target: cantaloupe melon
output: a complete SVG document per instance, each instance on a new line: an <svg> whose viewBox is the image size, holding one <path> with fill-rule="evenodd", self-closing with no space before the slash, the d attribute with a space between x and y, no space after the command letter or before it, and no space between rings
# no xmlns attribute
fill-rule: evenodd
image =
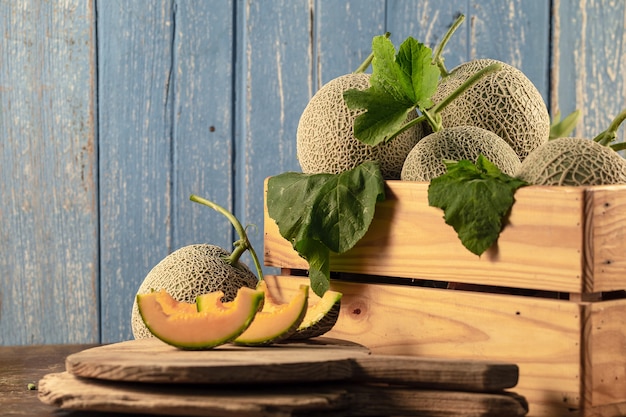
<svg viewBox="0 0 626 417"><path fill-rule="evenodd" d="M362 73L351 73L335 78L320 88L305 107L298 124L296 135L297 158L303 173L308 174L326 173L337 174L347 171L366 161L373 160L378 162L384 179L399 179L404 160L412 148L423 136L422 125L418 124L402 133L391 141L374 146L367 145L353 136L354 120L366 110L350 110L344 100L343 93L350 89L366 90L370 86L369 82L370 74ZM417 112L411 112L407 121L417 117Z"/></svg>
<svg viewBox="0 0 626 417"><path fill-rule="evenodd" d="M466 125L477 126L493 132L505 140L515 150L521 161L533 150L549 140L551 122L547 107L539 91L523 72L510 65L491 59L477 59L460 65L451 71L449 75L442 78L432 99L435 104L443 100L478 71L494 63L501 63L502 69L485 75L446 106L440 113L443 128Z"/></svg>
<svg viewBox="0 0 626 417"><path fill-rule="evenodd" d="M136 293L143 294L149 293L153 289L164 289L178 301L193 303L199 295L219 291L224 292L224 301L232 301L241 287L256 288L258 281L257 276L244 264L239 261L237 267L231 265L223 260L231 254L218 246L206 244L193 244L181 248L173 252L157 264L147 275ZM132 308L131 323L132 331L135 339L152 337L152 333L147 329L139 314L136 299Z"/></svg>
<svg viewBox="0 0 626 417"><path fill-rule="evenodd" d="M434 178L446 173L446 166L443 160L468 160L475 162L480 154L484 155L488 160L494 164L503 172L512 176L517 172L520 164L520 159L514 150L501 138L492 132L475 126L458 126L443 129L429 135L416 144L405 160L401 176L402 181L423 181L428 182Z"/></svg>
<svg viewBox="0 0 626 417"><path fill-rule="evenodd" d="M196 304L177 301L166 290L155 291L145 294L138 294L136 298L139 313L142 320L152 334L166 343L179 348L189 350L209 349L233 340L246 330L253 320L263 299L264 295L262 291L242 287L233 301L222 304L223 293L219 291L203 295L203 309L199 312Z"/></svg>
<svg viewBox="0 0 626 417"><path fill-rule="evenodd" d="M307 312L301 324L289 338L289 340L302 340L322 336L333 328L339 317L341 303L342 293L331 290L327 290L322 297L313 304L309 305Z"/></svg>
<svg viewBox="0 0 626 417"><path fill-rule="evenodd" d="M626 183L626 162L619 154L609 147L590 139L571 137L566 137L552 140L532 152L521 164L516 174L518 178L534 185L575 186L588 186L610 184L621 184Z"/></svg>
<svg viewBox="0 0 626 417"><path fill-rule="evenodd" d="M261 346L282 341L290 337L297 329L302 322L306 314L308 306L309 285L301 285L295 295L290 299L288 303L281 303L269 302L267 295L261 311L257 313L253 321L247 329L243 333L233 340L233 344L248 346ZM265 294L269 294L264 281L259 284L259 289Z"/></svg>

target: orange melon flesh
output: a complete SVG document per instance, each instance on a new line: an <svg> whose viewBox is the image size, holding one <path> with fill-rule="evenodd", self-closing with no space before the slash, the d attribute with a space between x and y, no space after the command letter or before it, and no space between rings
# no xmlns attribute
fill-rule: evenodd
<svg viewBox="0 0 626 417"><path fill-rule="evenodd" d="M315 304L309 305L307 312L302 322L294 333L289 339L298 340L306 339L320 336L331 330L334 326L339 316L341 303L342 293L335 291L327 290L324 294Z"/></svg>
<svg viewBox="0 0 626 417"><path fill-rule="evenodd" d="M258 312L250 326L232 342L236 344L249 346L262 345L278 342L287 338L294 333L302 321L307 311L308 303L309 287L306 285L301 285L298 291L288 303L280 304L275 303L268 294L267 288L262 280L260 287L266 294L266 301L263 305L262 311Z"/></svg>
<svg viewBox="0 0 626 417"><path fill-rule="evenodd" d="M201 296L207 298L204 302L206 306L202 311L198 311L197 305L177 301L165 290L137 295L137 303L139 312L146 326L152 334L164 342L182 349L194 350L211 348L231 341L248 328L256 314L264 296L263 292L244 287L238 291L236 298L231 302L223 304L220 300L223 295L221 291Z"/></svg>

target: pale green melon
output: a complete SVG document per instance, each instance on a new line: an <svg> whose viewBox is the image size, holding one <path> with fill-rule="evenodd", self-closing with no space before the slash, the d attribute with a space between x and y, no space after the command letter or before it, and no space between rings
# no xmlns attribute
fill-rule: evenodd
<svg viewBox="0 0 626 417"><path fill-rule="evenodd" d="M447 172L444 160L458 161L465 160L476 162L480 153L494 164L503 172L512 176L517 172L520 164L520 159L514 150L501 138L492 132L475 126L460 126L456 127L446 128L429 135L416 144L407 157L400 178L405 181L418 181L427 182Z"/></svg>
<svg viewBox="0 0 626 417"><path fill-rule="evenodd" d="M477 59L460 65L451 71L450 75L443 77L432 99L435 104L440 102L478 71L496 62L502 65L502 69L488 74L476 82L441 111L442 124L444 128L467 125L477 126L493 132L505 140L515 151L523 161L530 152L548 141L550 132L550 119L546 104L537 88L523 72L508 64L490 59Z"/></svg>
<svg viewBox="0 0 626 417"><path fill-rule="evenodd" d="M373 146L365 144L353 136L354 120L366 110L350 110L345 103L343 96L344 91L351 89L365 90L370 86L369 81L370 75L363 73L352 73L335 78L320 88L307 104L300 118L296 133L297 157L303 173L310 174L324 173L337 174L350 170L366 161L378 161L384 179L399 179L404 160L413 147L424 135L422 125L418 124L408 129L389 142ZM417 117L417 112L411 112L407 121Z"/></svg>
<svg viewBox="0 0 626 417"><path fill-rule="evenodd" d="M586 186L610 184L626 184L626 162L619 154L609 147L598 143L590 139L571 137L554 139L532 152L521 164L516 174L517 177L533 185Z"/></svg>

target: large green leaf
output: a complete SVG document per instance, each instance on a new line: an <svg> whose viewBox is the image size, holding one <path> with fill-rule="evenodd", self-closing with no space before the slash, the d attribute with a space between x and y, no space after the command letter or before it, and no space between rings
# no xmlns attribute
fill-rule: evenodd
<svg viewBox="0 0 626 417"><path fill-rule="evenodd" d="M376 203L384 199L384 182L378 164L374 162L365 162L353 169L339 174L308 174L289 172L272 177L268 181L267 202L268 214L277 223L280 233L309 264L312 288L319 296L328 288L329 274L329 257L331 252L342 253L352 248L368 230L374 215Z"/></svg>

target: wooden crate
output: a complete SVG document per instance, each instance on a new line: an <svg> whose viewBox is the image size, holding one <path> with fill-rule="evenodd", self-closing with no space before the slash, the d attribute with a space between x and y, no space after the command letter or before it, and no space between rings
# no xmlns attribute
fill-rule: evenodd
<svg viewBox="0 0 626 417"><path fill-rule="evenodd" d="M510 361L520 365L520 381L515 390L530 402L530 416L626 416L626 190L626 186L577 187L524 187L517 191L515 204L497 244L479 258L462 246L453 229L444 223L441 210L427 206L427 183L388 181L386 185L387 200L377 206L374 220L367 234L351 251L331 258L332 288L344 293L341 316L330 335L364 344L377 353ZM308 266L282 237L265 210L265 265L281 268L282 276L270 277L276 287L287 295L301 282ZM443 288L429 288L433 281Z"/></svg>

